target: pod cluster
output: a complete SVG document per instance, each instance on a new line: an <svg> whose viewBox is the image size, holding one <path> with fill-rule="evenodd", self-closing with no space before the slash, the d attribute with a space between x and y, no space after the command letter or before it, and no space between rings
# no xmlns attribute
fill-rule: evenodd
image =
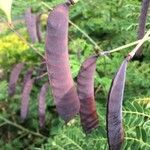
<svg viewBox="0 0 150 150"><path fill-rule="evenodd" d="M74 117L78 114L80 115L81 126L86 134L90 133L94 129L96 129L99 125L99 117L96 109L96 105L94 93L94 76L96 69L96 62L99 57L98 55L94 55L86 59L82 64L79 73L77 77L77 85L75 85L71 72L70 64L69 60L68 43L68 35L69 13L69 9L70 5L74 4L74 0L70 0L65 3L60 4L53 9L49 14L47 22L47 27L45 45L45 56L46 64L43 64L42 68L46 67L46 70L48 74L49 82L44 83L40 91L38 99L39 113L39 119L40 127L44 128L45 124L46 103L45 101L49 86L51 88L55 103L57 111L60 117L67 123ZM122 106L125 83L128 60L127 57L122 63L114 77L109 91L107 103L106 125L107 127L107 135L109 147L110 150L120 150L124 139L124 133L122 121ZM24 78L22 90L21 113L21 119L24 121L27 117L28 110L31 90L33 85L36 81L36 78L32 77L33 73L33 68L30 68L25 75ZM33 14L31 9L27 9L25 16L28 31L31 39L33 43L42 40L40 28L40 16L36 16ZM23 68L24 64L20 63L15 66L12 71L10 76L9 87L9 95L12 96L15 94L15 89L18 78L20 73ZM140 29L139 38L143 37L143 31ZM145 21L140 24L141 28L145 28ZM145 0L143 6L145 7ZM144 17L147 15L143 13Z"/></svg>

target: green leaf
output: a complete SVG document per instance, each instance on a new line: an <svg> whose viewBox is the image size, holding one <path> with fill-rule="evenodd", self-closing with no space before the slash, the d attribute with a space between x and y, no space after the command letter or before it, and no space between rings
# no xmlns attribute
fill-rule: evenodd
<svg viewBox="0 0 150 150"><path fill-rule="evenodd" d="M129 140L125 142L127 142L126 148L125 146L124 150L131 150L131 146L135 143L134 142L133 140Z"/></svg>
<svg viewBox="0 0 150 150"><path fill-rule="evenodd" d="M127 107L125 108L130 111L137 111L137 110L132 103L128 102L126 104Z"/></svg>
<svg viewBox="0 0 150 150"><path fill-rule="evenodd" d="M136 133L137 139L139 139L140 140L142 136L141 129L138 125L136 128Z"/></svg>
<svg viewBox="0 0 150 150"><path fill-rule="evenodd" d="M11 11L12 1L14 0L0 0L0 10L1 8L2 12L3 10L6 15L9 23L11 23Z"/></svg>
<svg viewBox="0 0 150 150"><path fill-rule="evenodd" d="M135 100L134 103L133 103L138 112L144 113L143 112L143 108L139 105L141 104L138 104Z"/></svg>
<svg viewBox="0 0 150 150"><path fill-rule="evenodd" d="M127 140L125 140L122 147L122 150L126 150L126 147L128 144Z"/></svg>
<svg viewBox="0 0 150 150"><path fill-rule="evenodd" d="M145 129L141 128L142 138L144 142L147 142L147 135Z"/></svg>

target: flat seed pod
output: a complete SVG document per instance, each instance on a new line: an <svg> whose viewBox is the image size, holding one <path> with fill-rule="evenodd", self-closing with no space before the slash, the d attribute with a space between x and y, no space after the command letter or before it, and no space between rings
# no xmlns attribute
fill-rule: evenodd
<svg viewBox="0 0 150 150"><path fill-rule="evenodd" d="M97 128L99 124L98 117L96 110L95 100L94 95L94 75L96 67L96 64L97 56L93 56L85 60L81 67L80 71L77 78L77 90L80 102L80 112L81 124L83 128L83 129L86 133L90 133L93 129Z"/></svg>
<svg viewBox="0 0 150 150"><path fill-rule="evenodd" d="M10 76L9 83L8 94L9 96L13 96L15 94L16 88L16 84L20 73L23 68L24 64L22 63L20 63L16 65L15 66L12 71Z"/></svg>
<svg viewBox="0 0 150 150"><path fill-rule="evenodd" d="M34 79L29 79L25 84L22 95L21 108L21 119L24 121L26 119L28 111L28 107L29 103L30 95L34 81Z"/></svg>
<svg viewBox="0 0 150 150"><path fill-rule="evenodd" d="M124 139L124 133L122 125L122 105L124 89L125 84L126 72L127 64L127 60L124 60L118 71L115 76L112 82L112 84L110 88L107 105L107 132L109 148L111 150L119 150L121 149L121 145Z"/></svg>
<svg viewBox="0 0 150 150"><path fill-rule="evenodd" d="M26 83L29 79L31 79L32 74L33 72L33 68L30 68L26 73L24 76L22 90L23 90Z"/></svg>
<svg viewBox="0 0 150 150"><path fill-rule="evenodd" d="M143 38L145 34L146 22L148 14L148 9L150 4L150 0L142 0L142 4L141 9L139 20L138 35L138 39L142 39ZM140 55L142 52L142 47L140 47L136 54L136 55Z"/></svg>
<svg viewBox="0 0 150 150"><path fill-rule="evenodd" d="M36 27L37 37L39 42L42 42L42 37L41 24L40 22L41 14L38 14L36 17Z"/></svg>
<svg viewBox="0 0 150 150"><path fill-rule="evenodd" d="M150 0L143 0L142 3L140 16L139 21L138 37L138 39L139 39L143 38L145 34L146 22L148 13L148 9L150 4Z"/></svg>
<svg viewBox="0 0 150 150"><path fill-rule="evenodd" d="M27 30L29 34L30 38L32 42L33 43L34 43L38 40L37 36L36 25L36 15L34 14L32 14L32 12L31 8L28 8L25 12L25 21L27 28Z"/></svg>
<svg viewBox="0 0 150 150"><path fill-rule="evenodd" d="M79 101L77 93L72 77L69 63L68 48L68 14L69 8L67 4L60 4L49 14L48 19L47 27L46 44L46 62L48 73L49 79L57 110L59 114L65 121L66 122L70 121L79 111L79 107L80 107Z"/></svg>
<svg viewBox="0 0 150 150"><path fill-rule="evenodd" d="M45 125L45 112L46 106L45 102L47 91L48 91L49 83L45 83L42 87L39 95L39 120L40 126L42 129Z"/></svg>

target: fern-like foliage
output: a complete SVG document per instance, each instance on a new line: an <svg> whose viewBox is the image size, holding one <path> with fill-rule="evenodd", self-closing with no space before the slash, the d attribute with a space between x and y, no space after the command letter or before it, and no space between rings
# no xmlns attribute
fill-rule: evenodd
<svg viewBox="0 0 150 150"><path fill-rule="evenodd" d="M0 84L0 101L4 100L7 96L8 94L7 90L8 88L8 83L4 80L5 81L1 81Z"/></svg>
<svg viewBox="0 0 150 150"><path fill-rule="evenodd" d="M77 119L72 123L67 126L63 126L62 128L57 131L59 133L55 134L53 138L49 138L47 142L42 146L44 150L77 150L75 149L82 150L107 150L108 148L106 132L105 125L105 116L106 108L100 104L96 104L98 105L98 111L100 119L100 127L97 129L91 134L86 136L82 131L80 124L79 119ZM123 109L123 123L125 131L125 138L124 143L122 147L122 150L149 150L150 148L150 98L145 98L141 99L137 99L130 102L125 102Z"/></svg>
<svg viewBox="0 0 150 150"><path fill-rule="evenodd" d="M150 109L147 108L150 107L150 98L144 98L142 99L137 99L132 102L127 102L123 111L124 117L125 135L125 140L124 144L123 149L128 150L137 149L141 150L150 149L150 113Z"/></svg>

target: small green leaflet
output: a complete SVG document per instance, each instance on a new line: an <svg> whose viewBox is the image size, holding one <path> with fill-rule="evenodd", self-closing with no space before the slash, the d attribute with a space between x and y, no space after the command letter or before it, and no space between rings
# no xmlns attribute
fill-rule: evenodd
<svg viewBox="0 0 150 150"><path fill-rule="evenodd" d="M0 0L0 8L6 15L9 23L11 23L11 11L12 1L14 0Z"/></svg>

